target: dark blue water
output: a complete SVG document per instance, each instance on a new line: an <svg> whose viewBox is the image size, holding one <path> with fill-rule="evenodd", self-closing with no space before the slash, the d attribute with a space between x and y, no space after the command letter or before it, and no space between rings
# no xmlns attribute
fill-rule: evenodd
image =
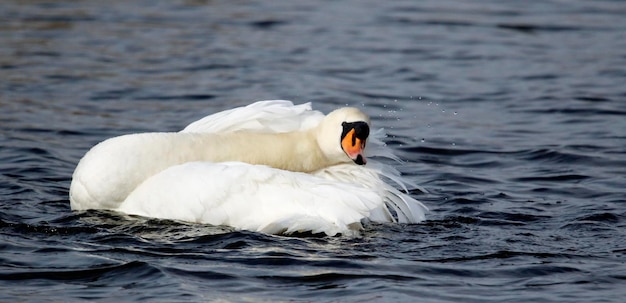
<svg viewBox="0 0 626 303"><path fill-rule="evenodd" d="M72 302L89 301L204 302L291 301L314 302L623 302L626 290L626 4L621 1L264 1L10 1L0 1L0 302ZM207 114L259 100L280 98L308 102L324 112L346 104L362 107L389 133L389 145L407 162L398 168L430 193L411 193L432 209L424 223L413 225L369 225L360 237L287 237L236 231L229 228L143 218L129 219L110 211L71 212L67 194L73 170L81 156L95 143L116 135L148 131L176 131Z"/></svg>

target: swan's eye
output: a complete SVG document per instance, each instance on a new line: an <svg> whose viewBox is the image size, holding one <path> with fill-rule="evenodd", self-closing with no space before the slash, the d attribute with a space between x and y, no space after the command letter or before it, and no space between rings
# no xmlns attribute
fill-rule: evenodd
<svg viewBox="0 0 626 303"><path fill-rule="evenodd" d="M344 122L342 123L343 131L341 136L341 140L343 140L348 133L352 130L356 131L355 132L353 136L353 146L355 144L354 140L357 139L364 141L368 138L369 134L370 131L369 126L366 122L360 121L356 121L358 122Z"/></svg>

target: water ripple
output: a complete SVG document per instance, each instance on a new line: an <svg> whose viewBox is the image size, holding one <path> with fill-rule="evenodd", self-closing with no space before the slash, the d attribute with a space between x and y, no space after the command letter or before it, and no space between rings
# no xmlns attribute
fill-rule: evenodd
<svg viewBox="0 0 626 303"><path fill-rule="evenodd" d="M0 8L0 164L0 302L97 301L198 302L210 300L236 301L359 302L369 301L432 302L622 302L626 252L624 174L626 149L624 96L626 53L624 7L620 1L516 2L370 1L364 5L351 0L322 3L185 1L34 2L0 1ZM429 206L427 220L419 224L366 224L360 237L328 237L303 233L287 237L240 231L227 227L128 216L108 211L71 212L67 195L72 173L80 157L95 144L111 136L148 131L177 131L202 116L262 99L291 99L299 103L310 101L325 112L346 105L361 107L371 115L373 125L387 129L387 143L403 161L392 162L407 178L428 190L410 189L407 193Z"/></svg>

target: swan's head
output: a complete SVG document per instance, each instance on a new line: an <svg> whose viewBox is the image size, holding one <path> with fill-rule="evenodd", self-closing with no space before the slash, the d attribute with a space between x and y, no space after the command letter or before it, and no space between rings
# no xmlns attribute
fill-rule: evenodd
<svg viewBox="0 0 626 303"><path fill-rule="evenodd" d="M366 143L370 130L370 120L368 116L356 108L348 107L335 110L327 115L321 123L318 129L317 140L320 147L328 159L337 163L352 162L363 166L366 162L364 154Z"/></svg>

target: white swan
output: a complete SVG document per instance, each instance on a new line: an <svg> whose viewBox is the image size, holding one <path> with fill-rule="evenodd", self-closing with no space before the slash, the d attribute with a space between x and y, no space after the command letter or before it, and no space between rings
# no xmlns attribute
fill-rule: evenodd
<svg viewBox="0 0 626 303"><path fill-rule="evenodd" d="M424 220L427 207L384 181L391 182L405 190L408 184L395 169L375 160L382 157L395 158L379 139L383 134L382 130L370 134L369 117L356 108L341 108L325 116L320 112L311 110L310 104L294 105L289 101L276 100L256 102L248 106L213 114L191 124L179 133L150 133L126 135L106 140L93 147L80 161L73 175L70 191L70 202L72 210L111 209L134 215L231 226L236 228L276 234L299 232L325 233L332 236L338 233L351 234L360 229L362 221L416 223Z"/></svg>

